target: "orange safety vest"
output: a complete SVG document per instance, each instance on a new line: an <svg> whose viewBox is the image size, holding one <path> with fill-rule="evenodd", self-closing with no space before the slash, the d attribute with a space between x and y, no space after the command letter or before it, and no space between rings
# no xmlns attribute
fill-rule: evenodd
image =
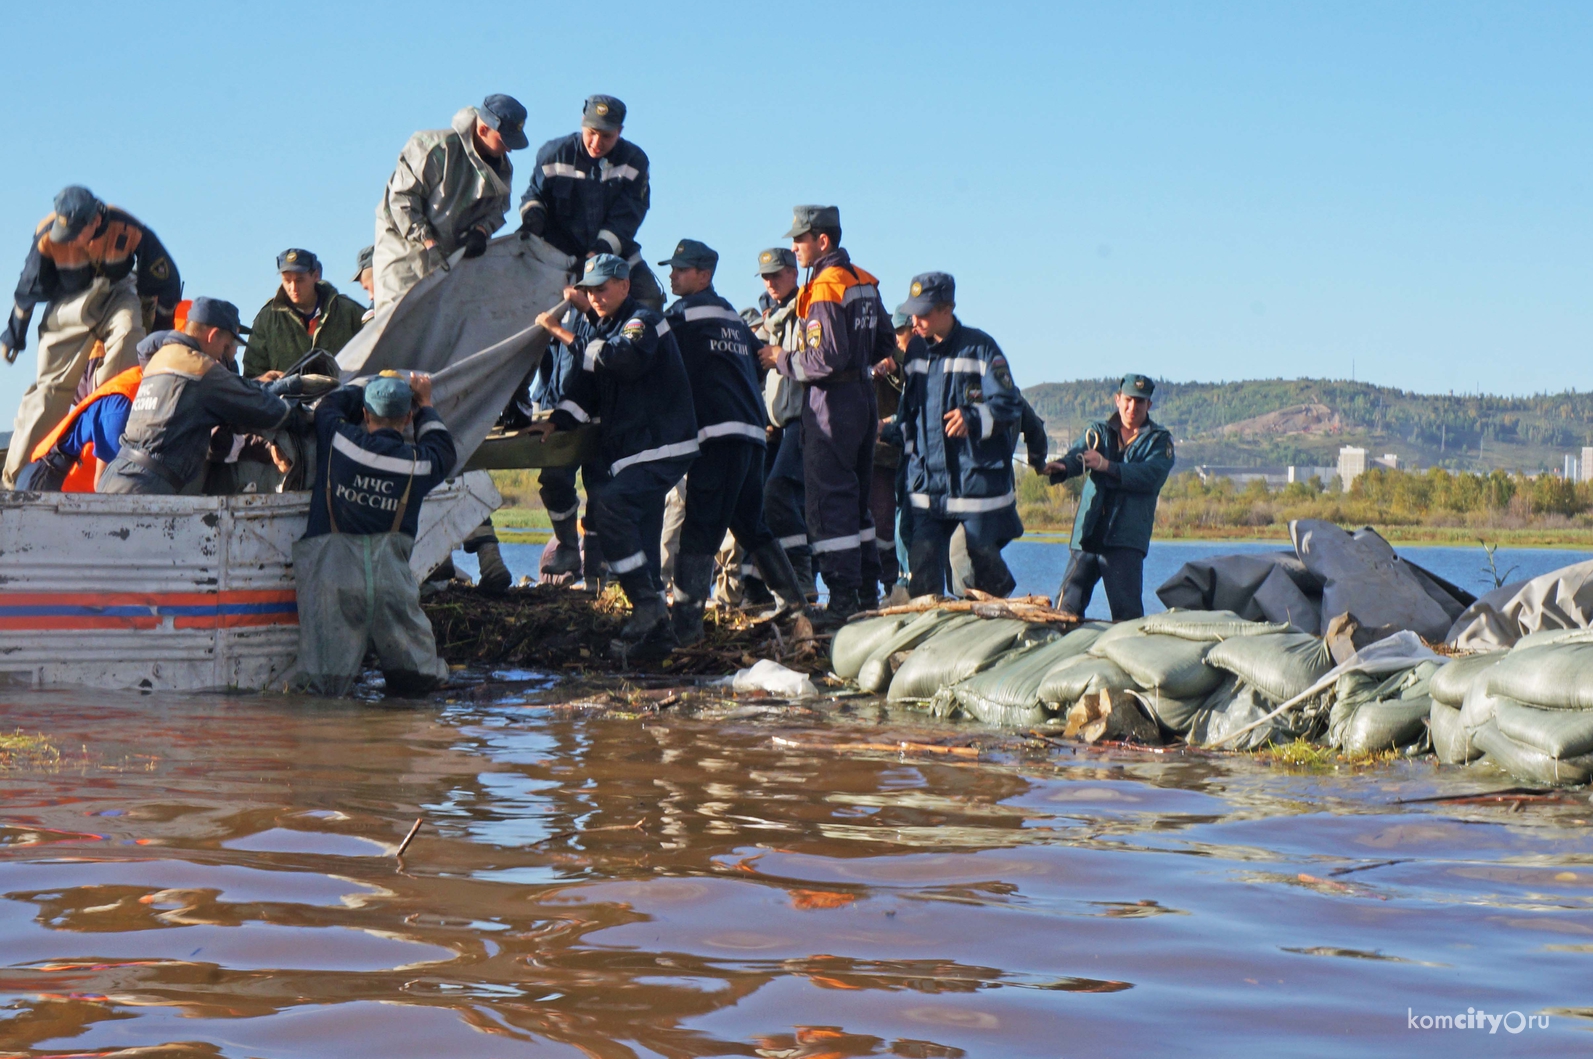
<svg viewBox="0 0 1593 1059"><path fill-rule="evenodd" d="M799 289L796 311L798 316L806 319L813 302L844 303L846 293L850 288L861 285L871 285L878 288L879 282L874 276L855 266L829 265Z"/></svg>
<svg viewBox="0 0 1593 1059"><path fill-rule="evenodd" d="M31 455L31 460L41 460L74 425L77 420L96 400L111 395L121 395L132 401L141 383L143 368L135 366L120 373L96 389L74 407L54 430L38 443ZM95 492L97 481L97 466L93 443L89 441L79 454L76 463L68 473L62 486L62 492Z"/></svg>

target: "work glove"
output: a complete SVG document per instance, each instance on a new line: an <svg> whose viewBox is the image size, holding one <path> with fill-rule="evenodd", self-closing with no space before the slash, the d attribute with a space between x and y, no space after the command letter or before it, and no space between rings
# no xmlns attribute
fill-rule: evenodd
<svg viewBox="0 0 1593 1059"><path fill-rule="evenodd" d="M18 320L16 313L11 313L4 328L0 330L0 348L7 363L14 363L26 345L27 323Z"/></svg>
<svg viewBox="0 0 1593 1059"><path fill-rule="evenodd" d="M527 209L522 215L522 224L518 233L523 241L534 235L540 238L544 235L546 224L546 208L538 204Z"/></svg>
<svg viewBox="0 0 1593 1059"><path fill-rule="evenodd" d="M487 242L487 234L478 228L471 228L466 234L463 240L464 257L468 259L478 257L485 253Z"/></svg>

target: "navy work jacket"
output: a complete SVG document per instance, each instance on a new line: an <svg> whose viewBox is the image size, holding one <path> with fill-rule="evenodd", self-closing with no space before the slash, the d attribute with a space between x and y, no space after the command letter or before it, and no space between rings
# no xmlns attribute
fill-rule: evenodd
<svg viewBox="0 0 1593 1059"><path fill-rule="evenodd" d="M614 254L636 263L640 261L636 234L648 211L650 198L647 155L623 137L602 160L589 156L578 132L547 142L539 149L529 185L520 205L521 217L538 204L546 210L545 240L561 251L579 259L593 252Z"/></svg>
<svg viewBox="0 0 1593 1059"><path fill-rule="evenodd" d="M680 351L691 386L700 442L732 437L764 445L766 416L758 383L754 351L760 346L745 321L730 304L710 287L700 292L679 298L664 313Z"/></svg>

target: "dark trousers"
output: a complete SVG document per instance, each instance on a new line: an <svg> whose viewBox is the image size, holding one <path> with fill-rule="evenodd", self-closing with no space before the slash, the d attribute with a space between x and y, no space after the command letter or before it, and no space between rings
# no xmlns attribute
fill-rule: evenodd
<svg viewBox="0 0 1593 1059"><path fill-rule="evenodd" d="M660 548L666 496L690 467L693 457L688 456L631 465L596 487L589 484L589 514L610 569L630 593L633 585L652 591L662 591Z"/></svg>
<svg viewBox="0 0 1593 1059"><path fill-rule="evenodd" d="M870 509L877 537L876 541L880 571L879 579L884 586L894 585L899 578L895 537L896 513L896 490L897 468L882 466L876 463L872 470L869 500Z"/></svg>
<svg viewBox="0 0 1593 1059"><path fill-rule="evenodd" d="M770 458L768 473L764 485L764 515L768 527L786 550L807 549L809 542L805 506L804 472L800 420L787 425L781 432L778 446Z"/></svg>
<svg viewBox="0 0 1593 1059"><path fill-rule="evenodd" d="M880 571L870 500L874 446L878 427L875 398L871 382L841 383L825 388L810 385L802 421L802 436L807 523L812 550L829 590L862 590L865 596L878 584Z"/></svg>
<svg viewBox="0 0 1593 1059"><path fill-rule="evenodd" d="M1143 554L1132 548L1107 548L1097 552L1072 550L1069 565L1061 583L1057 604L1058 608L1083 617L1091 599L1096 583L1103 581L1113 621L1143 617Z"/></svg>
<svg viewBox="0 0 1593 1059"><path fill-rule="evenodd" d="M913 516L913 534L909 552L910 578L909 595L946 594L951 572L949 546L952 536L965 520L940 518L923 511L916 511ZM968 560L971 568L971 579L965 578L965 585L998 596L1008 596L1016 584L1002 557L1003 542L999 538L987 540L970 526L964 536Z"/></svg>
<svg viewBox="0 0 1593 1059"><path fill-rule="evenodd" d="M684 518L680 541L680 553L684 555L715 555L728 528L744 552L749 554L775 540L764 519L763 471L764 447L750 441L726 439L704 442L687 475Z"/></svg>

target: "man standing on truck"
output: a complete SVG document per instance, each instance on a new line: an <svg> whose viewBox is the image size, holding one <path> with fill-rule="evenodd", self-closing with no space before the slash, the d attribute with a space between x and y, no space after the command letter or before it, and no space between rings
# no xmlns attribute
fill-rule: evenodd
<svg viewBox="0 0 1593 1059"><path fill-rule="evenodd" d="M264 383L235 375L233 362L240 335L248 330L240 326L238 310L232 303L206 297L194 298L182 330L167 331L165 344L150 358L137 390L117 454L104 470L95 488L98 493L171 495L186 491L204 472L213 430L220 425L241 433L276 430L286 424L292 409Z"/></svg>
<svg viewBox="0 0 1593 1059"><path fill-rule="evenodd" d="M89 389L102 386L134 364L134 349L148 328L169 328L182 290L177 268L155 234L130 214L100 201L86 187L68 186L55 197L54 210L37 227L15 295L14 307L0 333L0 354L11 364L24 349L33 311L42 302L47 308L40 324L37 375L20 402L0 486L12 488L40 439L51 431L69 411L97 341L104 344L104 355Z"/></svg>
<svg viewBox="0 0 1593 1059"><path fill-rule="evenodd" d="M1057 597L1057 608L1083 617L1097 582L1103 580L1114 622L1143 616L1142 567L1152 535L1158 496L1176 460L1171 434L1148 418L1155 384L1148 376L1131 372L1123 377L1115 397L1116 412L1106 420L1091 424L1067 454L1045 466L1052 485L1080 475L1088 475L1078 506L1071 542L1071 558Z"/></svg>
<svg viewBox="0 0 1593 1059"><path fill-rule="evenodd" d="M406 142L377 209L373 261L376 311L395 302L424 277L441 266L461 247L469 259L484 253L489 236L502 226L509 203L513 169L506 153L528 146L524 130L525 108L509 95L489 95L480 107L467 106L456 113L449 129L417 132Z"/></svg>
<svg viewBox="0 0 1593 1059"><path fill-rule="evenodd" d="M243 375L252 379L271 371L288 371L313 347L335 354L363 327L364 308L322 279L322 266L315 253L301 248L289 248L277 256L277 270L282 278L277 293L256 315L243 361Z"/></svg>
<svg viewBox="0 0 1593 1059"><path fill-rule="evenodd" d="M299 664L289 686L322 695L346 695L358 676L367 651L374 650L390 695L410 697L426 693L447 677L448 668L438 656L432 629L419 604L419 586L410 564L422 501L450 470L457 454L451 435L432 405L430 375L387 371L363 383L342 387L323 398L316 409L317 471L305 536L292 547L300 632ZM412 427L415 441L407 442L403 432Z"/></svg>

